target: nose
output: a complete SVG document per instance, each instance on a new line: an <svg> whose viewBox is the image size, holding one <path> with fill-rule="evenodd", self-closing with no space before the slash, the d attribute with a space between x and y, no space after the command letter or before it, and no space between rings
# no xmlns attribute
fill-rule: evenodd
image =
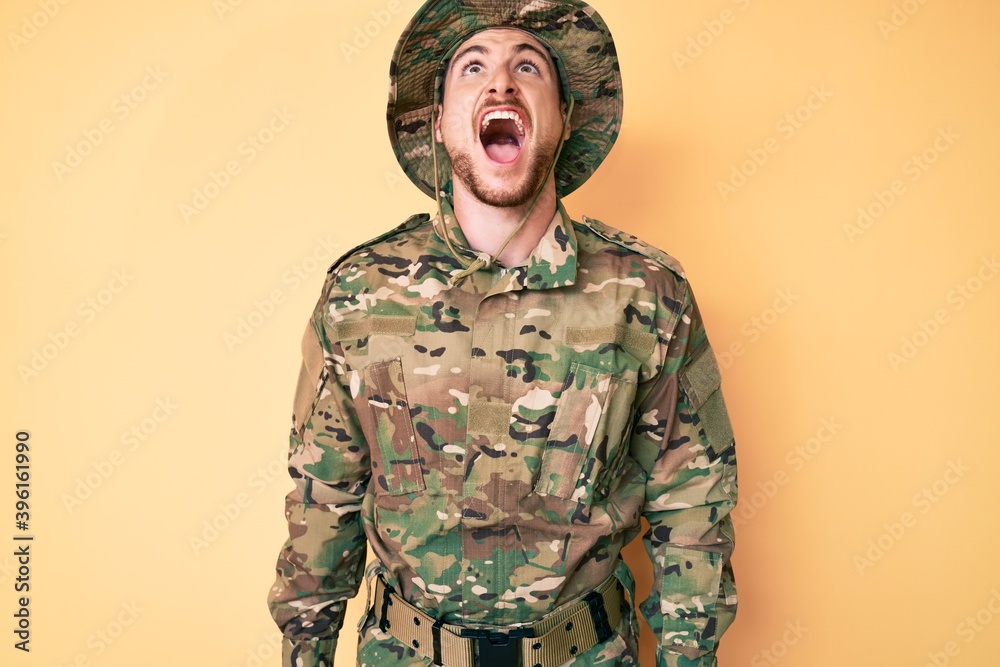
<svg viewBox="0 0 1000 667"><path fill-rule="evenodd" d="M515 83L509 71L504 68L498 68L495 73L490 82L490 93L497 94L502 90L508 95L516 93Z"/></svg>

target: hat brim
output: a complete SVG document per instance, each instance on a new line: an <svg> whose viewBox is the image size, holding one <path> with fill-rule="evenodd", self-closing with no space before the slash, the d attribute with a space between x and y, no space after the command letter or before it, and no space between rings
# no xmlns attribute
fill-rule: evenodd
<svg viewBox="0 0 1000 667"><path fill-rule="evenodd" d="M621 127L623 107L621 79L616 49L610 32L597 11L579 0L428 0L416 13L398 41L391 64L387 121L390 140L399 164L413 183L427 195L435 198L434 149L436 145L439 172L444 190L451 176L450 162L443 146L433 141L433 116L439 72L454 50L472 34L493 27L515 28L528 33L547 46L561 74L564 93L572 94L574 101L570 136L565 142L555 169L556 192L560 198L579 188L601 164L614 145Z"/></svg>

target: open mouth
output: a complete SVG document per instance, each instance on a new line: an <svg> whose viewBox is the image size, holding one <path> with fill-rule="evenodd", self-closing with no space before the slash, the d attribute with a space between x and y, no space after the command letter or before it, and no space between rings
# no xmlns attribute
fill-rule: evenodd
<svg viewBox="0 0 1000 667"><path fill-rule="evenodd" d="M510 164L517 160L522 148L525 137L525 131L524 122L519 112L512 109L490 111L483 116L480 127L480 140L488 157L493 161L502 164Z"/></svg>

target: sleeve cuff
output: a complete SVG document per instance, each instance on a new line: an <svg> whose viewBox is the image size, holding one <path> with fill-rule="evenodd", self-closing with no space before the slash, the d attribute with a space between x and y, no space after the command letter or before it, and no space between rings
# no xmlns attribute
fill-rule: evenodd
<svg viewBox="0 0 1000 667"><path fill-rule="evenodd" d="M283 636L282 643L282 667L333 667L334 654L337 642L336 638L328 637L309 639L294 639Z"/></svg>
<svg viewBox="0 0 1000 667"><path fill-rule="evenodd" d="M657 661L658 667L717 667L717 660L714 652L705 654L693 659L688 657L681 653L660 649L659 656Z"/></svg>

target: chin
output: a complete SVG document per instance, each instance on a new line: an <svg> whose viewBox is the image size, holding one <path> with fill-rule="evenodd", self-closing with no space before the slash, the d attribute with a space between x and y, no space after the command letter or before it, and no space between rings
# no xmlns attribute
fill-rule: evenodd
<svg viewBox="0 0 1000 667"><path fill-rule="evenodd" d="M454 178L462 182L467 190L479 201L487 205L499 208L514 208L530 204L539 190L544 187L556 149L556 144L539 146L540 150L532 150L528 145L522 146L516 158L508 163L500 163L490 158L482 144L477 142L469 149L453 151L445 144L451 163Z"/></svg>

